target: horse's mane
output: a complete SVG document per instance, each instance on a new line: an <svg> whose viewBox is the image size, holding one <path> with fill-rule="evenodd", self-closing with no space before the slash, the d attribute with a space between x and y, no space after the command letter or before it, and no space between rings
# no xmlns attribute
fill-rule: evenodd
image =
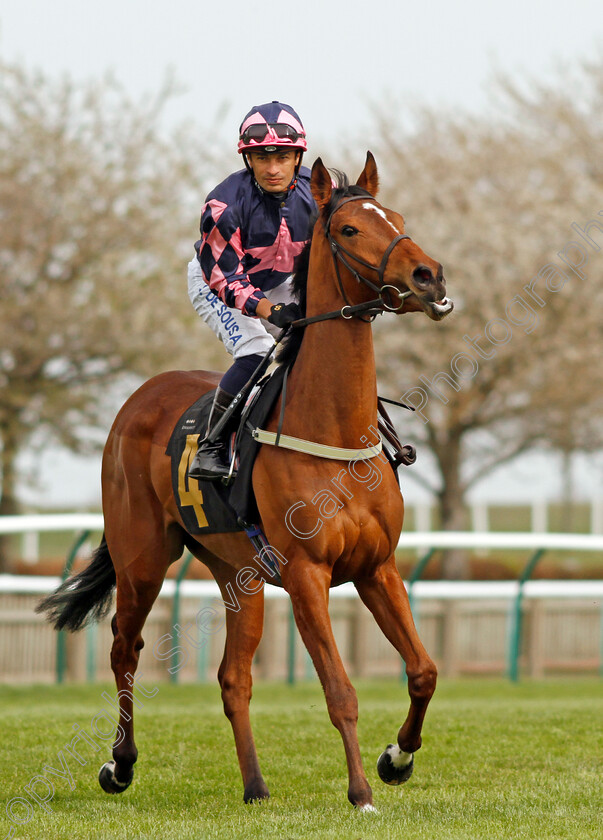
<svg viewBox="0 0 603 840"><path fill-rule="evenodd" d="M311 237L297 259L291 288L295 299L299 306L304 318L306 314L307 287L311 242ZM363 195L371 196L368 192L356 185L350 185L347 174L336 170L330 170L335 184L330 200L323 209L322 218L327 219L338 202L346 196ZM282 343L276 358L277 364L293 364L298 354L305 332L305 327L290 331ZM320 214L315 213L310 222L310 229L312 232Z"/></svg>

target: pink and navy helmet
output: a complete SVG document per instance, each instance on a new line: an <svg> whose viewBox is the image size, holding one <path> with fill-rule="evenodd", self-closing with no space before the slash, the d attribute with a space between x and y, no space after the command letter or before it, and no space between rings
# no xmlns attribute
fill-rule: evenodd
<svg viewBox="0 0 603 840"><path fill-rule="evenodd" d="M267 151L274 151L278 148L298 149L303 152L307 150L307 145L304 127L297 113L289 105L274 101L258 106L254 106L244 119L239 130L238 152L242 153L259 149Z"/></svg>

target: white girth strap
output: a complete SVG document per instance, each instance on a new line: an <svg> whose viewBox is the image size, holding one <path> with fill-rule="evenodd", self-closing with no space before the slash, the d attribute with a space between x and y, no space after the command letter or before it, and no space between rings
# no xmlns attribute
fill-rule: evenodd
<svg viewBox="0 0 603 840"><path fill-rule="evenodd" d="M277 446L323 458L348 461L353 460L368 460L380 454L382 450L382 444L381 440L373 446L362 449L353 449L330 446L287 435L281 434ZM257 428L252 431L253 438L262 444L276 445L277 434Z"/></svg>

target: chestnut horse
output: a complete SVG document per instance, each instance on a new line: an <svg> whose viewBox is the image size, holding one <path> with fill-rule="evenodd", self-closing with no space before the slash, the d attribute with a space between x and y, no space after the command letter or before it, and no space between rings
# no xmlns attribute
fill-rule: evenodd
<svg viewBox="0 0 603 840"><path fill-rule="evenodd" d="M217 374L197 371L165 373L150 380L129 398L114 421L104 452L102 478L105 536L89 567L40 604L57 626L74 630L109 606L113 585L117 588L111 657L120 705L121 739L114 744L113 759L102 767L99 780L106 792L119 793L130 784L137 755L133 734L133 686L145 620L160 591L168 566L180 557L185 546L210 569L227 603L235 590L240 609L226 611L227 644L218 673L225 713L232 726L247 803L270 795L261 773L249 719L252 659L262 635L264 601L261 575L243 585L236 573L252 564L254 549L244 533L193 536L185 531L173 494L166 446L181 412L220 381ZM383 781L396 785L411 776L414 752L420 748L423 719L436 683L436 669L418 637L394 555L403 521L404 504L393 470L376 466L384 455L370 457L355 470L372 469L381 475L380 482L353 481L339 461L263 444L253 467L253 484L264 533L281 558L281 582L290 597L296 623L322 684L330 718L343 739L349 776L348 797L353 806L372 811L372 792L363 769L357 737L357 697L339 656L328 612L329 588L351 581L383 632L405 661L411 707L396 740L382 755L377 766ZM400 314L420 310L437 322L453 308L446 297L442 267L404 233L403 217L377 203L378 172L371 153L355 186L341 176L338 188L319 158L312 167L311 188L320 213L311 238L305 295L307 318L337 310L343 317L315 321L298 332L297 355L288 379L282 433L357 452L377 426L377 385L370 319L351 308L378 297L379 308ZM271 432L278 428L280 399L265 427Z"/></svg>

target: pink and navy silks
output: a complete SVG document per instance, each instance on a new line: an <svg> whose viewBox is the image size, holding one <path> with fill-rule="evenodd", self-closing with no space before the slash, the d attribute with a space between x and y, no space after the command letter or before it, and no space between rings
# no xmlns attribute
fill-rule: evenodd
<svg viewBox="0 0 603 840"><path fill-rule="evenodd" d="M301 167L295 186L289 190L285 199L272 195L261 190L250 172L243 170L234 173L217 186L208 196L201 215L201 238L195 246L205 281L227 306L239 309L246 315L254 315L259 300L281 283L294 271L294 264L310 235L310 220L316 208L310 189L310 171L305 167Z"/></svg>

